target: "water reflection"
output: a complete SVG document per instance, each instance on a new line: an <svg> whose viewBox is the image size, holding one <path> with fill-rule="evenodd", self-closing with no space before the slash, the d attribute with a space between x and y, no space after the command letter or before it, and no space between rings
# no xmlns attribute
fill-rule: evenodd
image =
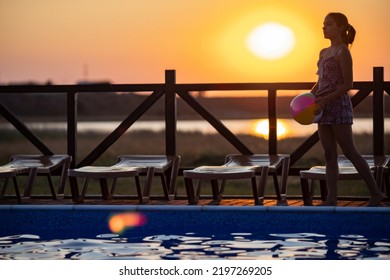
<svg viewBox="0 0 390 280"><path fill-rule="evenodd" d="M236 120L221 120L225 126L235 134L247 134L256 135L264 138L268 137L268 119L238 119ZM277 132L279 139L291 137L305 137L309 136L317 130L317 125L301 125L292 119L278 119L277 127ZM201 120L178 120L177 125L177 130L183 132L198 132L206 134L218 133L207 121ZM95 132L108 133L113 131L121 122L110 121L104 122L99 121L97 122L78 122L78 131L82 133L85 132ZM146 130L157 132L165 130L165 121L136 121L129 131ZM26 124L31 130L55 130L66 131L67 127L66 122L35 122ZM370 135L373 131L373 124L371 118L354 118L353 133L360 134L366 133ZM385 133L390 133L390 119L385 117ZM0 123L0 129L15 129L12 125L8 123Z"/></svg>
<svg viewBox="0 0 390 280"><path fill-rule="evenodd" d="M267 120L259 120L253 122L253 127L251 130L250 134L260 136L265 139L269 139L269 121ZM293 136L291 130L289 126L285 121L281 120L277 120L277 129L276 133L278 139L281 139Z"/></svg>
<svg viewBox="0 0 390 280"><path fill-rule="evenodd" d="M372 239L359 235L343 235L335 238L320 234L312 233L272 234L265 236L260 236L250 233L234 233L224 236L196 236L193 232L181 235L154 235L137 239L119 236L115 234L100 234L93 238L41 240L39 236L28 234L0 237L0 259L75 259L88 260L111 259L234 259L390 259L390 239Z"/></svg>

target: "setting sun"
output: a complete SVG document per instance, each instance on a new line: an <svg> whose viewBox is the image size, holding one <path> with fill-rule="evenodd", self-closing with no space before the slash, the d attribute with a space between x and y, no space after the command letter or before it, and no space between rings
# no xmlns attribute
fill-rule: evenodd
<svg viewBox="0 0 390 280"><path fill-rule="evenodd" d="M269 125L268 120L264 119L266 120L261 120L257 121L254 125L254 130L255 134L260 136L266 139L268 139L269 133ZM280 139L287 135L287 131L288 133L286 126L282 121L278 120L277 123L277 135L278 139Z"/></svg>
<svg viewBox="0 0 390 280"><path fill-rule="evenodd" d="M281 58L288 54L295 46L295 37L293 31L289 28L281 24L272 22L268 22L259 26L252 31L249 35L247 39L247 45L251 52L260 57L266 59L272 60Z"/></svg>
<svg viewBox="0 0 390 280"><path fill-rule="evenodd" d="M315 25L311 24L308 19L296 15L297 11L293 9L287 10L283 8L268 7L261 9L257 9L234 18L224 25L218 37L214 37L215 43L213 53L219 55L210 57L210 61L219 61L215 64L222 69L216 72L226 71L231 72L235 77L242 76L249 80L253 79L259 81L277 82L284 81L296 81L296 76L303 75L309 80L316 78L316 63L321 41L317 39L316 35L318 31Z"/></svg>

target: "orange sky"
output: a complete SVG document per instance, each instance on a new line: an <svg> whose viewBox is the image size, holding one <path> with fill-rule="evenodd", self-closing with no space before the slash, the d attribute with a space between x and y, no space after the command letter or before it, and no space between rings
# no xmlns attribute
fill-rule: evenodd
<svg viewBox="0 0 390 280"><path fill-rule="evenodd" d="M389 0L278 0L269 1L251 0L199 0L193 1L171 0L0 0L0 83L24 82L28 81L45 82L50 81L56 84L72 84L86 77L91 81L108 80L114 83L153 83L164 82L164 69L177 69L177 83L229 82L297 82L316 81L316 63L320 49L328 45L328 41L323 38L321 29L324 16L331 11L339 11L345 13L357 31L356 41L352 49L355 81L371 80L373 66L385 66L385 80L390 80L390 59L388 53L390 49L390 19L388 15L390 4ZM295 48L284 58L271 61L259 58L249 51L245 44L246 36L260 24L271 21L290 27L296 38Z"/></svg>

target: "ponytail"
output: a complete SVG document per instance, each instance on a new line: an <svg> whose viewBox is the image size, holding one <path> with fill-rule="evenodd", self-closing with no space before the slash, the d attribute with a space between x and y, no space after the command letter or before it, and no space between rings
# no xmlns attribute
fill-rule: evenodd
<svg viewBox="0 0 390 280"><path fill-rule="evenodd" d="M348 24L347 25L345 29L345 32L343 34L343 40L344 44L348 45L353 43L355 38L356 31L352 25Z"/></svg>

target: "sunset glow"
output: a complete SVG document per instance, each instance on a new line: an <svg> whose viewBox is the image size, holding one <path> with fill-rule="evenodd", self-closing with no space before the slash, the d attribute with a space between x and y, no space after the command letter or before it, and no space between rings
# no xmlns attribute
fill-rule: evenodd
<svg viewBox="0 0 390 280"><path fill-rule="evenodd" d="M295 45L295 38L294 34L291 29L287 27L277 23L270 22L259 26L252 31L249 35L247 41L248 48L256 55L262 58L273 60L281 58L288 54L292 50Z"/></svg>
<svg viewBox="0 0 390 280"><path fill-rule="evenodd" d="M354 77L357 82L371 79L373 66L385 66L385 81L390 79L388 52L390 48L390 37L382 35L388 33L390 22L388 18L389 2L382 0L373 2L367 1L357 1L352 4L348 1L296 0L254 1L230 1L216 0L210 1L154 0L142 1L136 0L96 1L92 0L74 1L51 1L47 0L21 1L0 0L0 80L1 84L28 82L63 84L73 84L81 80L94 81L109 81L113 83L158 83L164 80L164 69L176 69L177 81L181 83L228 82L307 82L316 80L316 64L320 50L330 44L323 36L322 25L325 15L331 11L339 11L345 13L357 31L356 39L351 50L354 60Z"/></svg>
<svg viewBox="0 0 390 280"><path fill-rule="evenodd" d="M268 120L258 120L254 125L254 134L263 137L264 139L268 139L269 135L269 124ZM288 133L288 131L287 127L283 121L279 120L277 122L277 135L278 139L282 139L286 137Z"/></svg>

